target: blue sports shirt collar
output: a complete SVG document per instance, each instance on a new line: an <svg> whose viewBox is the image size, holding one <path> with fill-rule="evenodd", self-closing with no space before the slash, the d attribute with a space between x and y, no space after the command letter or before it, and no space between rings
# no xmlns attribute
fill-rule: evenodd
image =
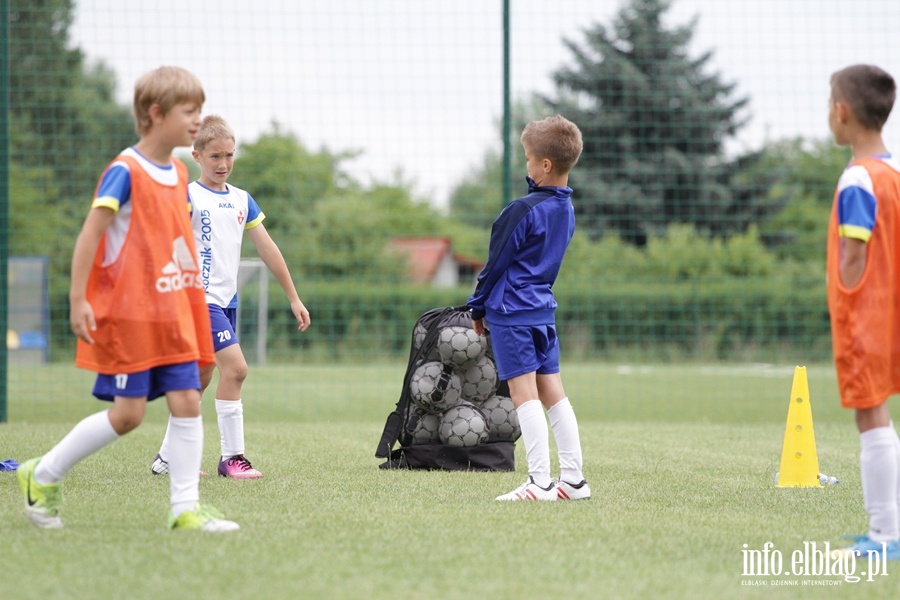
<svg viewBox="0 0 900 600"><path fill-rule="evenodd" d="M526 181L528 184L528 189L529 193L539 190L553 190L555 195L570 195L573 191L570 187L544 186L538 186L533 179L526 175ZM562 194L557 193L562 191Z"/></svg>

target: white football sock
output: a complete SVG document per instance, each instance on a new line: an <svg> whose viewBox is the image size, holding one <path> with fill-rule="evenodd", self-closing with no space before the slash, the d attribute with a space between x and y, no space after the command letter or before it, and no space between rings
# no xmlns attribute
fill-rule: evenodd
<svg viewBox="0 0 900 600"><path fill-rule="evenodd" d="M526 453L526 458L529 474L537 485L546 488L551 484L550 471L549 431L542 403L538 400L530 400L525 402L516 409L522 438Z"/></svg>
<svg viewBox="0 0 900 600"><path fill-rule="evenodd" d="M245 449L244 432L243 405L240 399L235 401L216 399L215 403L218 423L221 439L221 455L223 460L233 456L244 454Z"/></svg>
<svg viewBox="0 0 900 600"><path fill-rule="evenodd" d="M202 416L184 418L170 417L169 422L169 466L170 496L173 515L176 517L186 510L193 510L199 500L199 474L202 462L203 440L203 431Z"/></svg>
<svg viewBox="0 0 900 600"><path fill-rule="evenodd" d="M577 419L569 399L567 397L550 408L547 412L558 450L560 473L560 480L577 485L584 479L582 469L582 451Z"/></svg>
<svg viewBox="0 0 900 600"><path fill-rule="evenodd" d="M864 504L869 517L869 537L876 542L897 540L900 535L900 518L898 518L898 458L895 439L897 434L891 427L879 427L860 433L861 449L860 456L861 474Z"/></svg>
<svg viewBox="0 0 900 600"><path fill-rule="evenodd" d="M108 410L99 412L85 418L76 425L61 441L42 457L35 469L34 474L35 480L41 484L53 484L59 482L80 461L120 438L109 422Z"/></svg>
<svg viewBox="0 0 900 600"><path fill-rule="evenodd" d="M900 439L894 426L893 421L891 421L890 428L893 433L893 438L895 450L895 454L897 458L898 470L897 484L898 484L897 498L898 508L898 519L900 519Z"/></svg>
<svg viewBox="0 0 900 600"><path fill-rule="evenodd" d="M165 434L158 453L160 457L164 462L168 462L168 458L169 454L168 446L169 442L171 425L171 419L172 417L170 413Z"/></svg>
<svg viewBox="0 0 900 600"><path fill-rule="evenodd" d="M165 434L158 453L160 457L163 461L168 462L168 457L169 453L168 446L170 434L171 424L171 413L168 421Z"/></svg>

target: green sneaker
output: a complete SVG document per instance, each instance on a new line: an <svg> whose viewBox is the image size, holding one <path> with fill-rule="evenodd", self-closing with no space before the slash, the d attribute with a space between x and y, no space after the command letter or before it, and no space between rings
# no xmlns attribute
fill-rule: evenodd
<svg viewBox="0 0 900 600"><path fill-rule="evenodd" d="M238 530L240 528L237 523L225 519L223 514L211 506L198 504L194 510L182 512L176 519L170 512L169 521L169 529L199 530L209 532L225 532Z"/></svg>
<svg viewBox="0 0 900 600"><path fill-rule="evenodd" d="M59 485L41 485L34 479L34 469L42 457L38 457L25 462L17 468L17 477L26 502L25 513L28 519L36 526L42 528L62 528L63 524L59 516L59 507L62 497Z"/></svg>

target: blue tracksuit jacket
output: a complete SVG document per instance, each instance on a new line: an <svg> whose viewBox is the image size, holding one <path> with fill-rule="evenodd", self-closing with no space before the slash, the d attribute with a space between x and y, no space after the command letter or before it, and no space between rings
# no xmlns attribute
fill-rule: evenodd
<svg viewBox="0 0 900 600"><path fill-rule="evenodd" d="M474 319L486 318L489 324L508 325L535 325L552 324L557 305L552 290L566 250L574 232L575 220L571 199L572 189L568 187L536 187L532 179L528 178L529 193L506 206L492 225L488 261L478 277L475 290L467 303Z"/></svg>

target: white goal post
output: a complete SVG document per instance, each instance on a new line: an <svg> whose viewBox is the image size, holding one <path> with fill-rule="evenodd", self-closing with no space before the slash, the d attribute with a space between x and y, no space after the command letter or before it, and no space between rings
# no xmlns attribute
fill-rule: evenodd
<svg viewBox="0 0 900 600"><path fill-rule="evenodd" d="M238 337L241 343L242 349L248 361L257 364L266 364L266 349L268 320L269 270L260 258L243 258L240 262L237 284L238 294ZM241 325L244 306L250 299L249 295L256 291L256 326L249 330ZM246 341L253 341L254 352L251 357L250 344L245 345L242 336L242 332L247 333L255 333L255 340L250 339Z"/></svg>

